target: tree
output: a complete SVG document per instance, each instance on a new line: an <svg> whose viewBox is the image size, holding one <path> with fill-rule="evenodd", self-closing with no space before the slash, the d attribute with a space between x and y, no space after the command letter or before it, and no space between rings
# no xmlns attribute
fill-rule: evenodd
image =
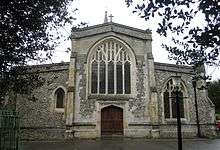
<svg viewBox="0 0 220 150"><path fill-rule="evenodd" d="M127 0L126 3L128 7L135 6L133 12L138 14L138 15L146 20L153 19L157 14L160 18L160 22L159 20L158 25L157 31L160 35L165 37L169 34L171 34L173 43L169 45L165 44L161 45L169 52L169 58L177 61L177 63L186 64L197 66L200 66L204 64L211 65L219 65L220 63L219 59L220 45L220 5L219 0L143 0L143 2L134 3L132 0ZM191 24L192 20L199 16L203 19L204 27L199 24Z"/></svg>
<svg viewBox="0 0 220 150"><path fill-rule="evenodd" d="M2 0L0 6L0 72L1 70L0 79L0 98L7 94L10 89L16 92L25 92L24 87L25 88L35 80L39 78L35 75L29 76L25 75L28 68L24 67L28 61L32 60L37 61L43 61L51 57L53 51L58 42L57 42L61 35L59 32L53 33L60 27L72 22L75 18L71 17L68 9L68 5L74 0ZM43 57L42 53L46 53L46 57Z"/></svg>
<svg viewBox="0 0 220 150"><path fill-rule="evenodd" d="M220 80L211 82L210 83L208 87L208 95L211 100L212 100L215 105L216 111L216 113L220 114Z"/></svg>

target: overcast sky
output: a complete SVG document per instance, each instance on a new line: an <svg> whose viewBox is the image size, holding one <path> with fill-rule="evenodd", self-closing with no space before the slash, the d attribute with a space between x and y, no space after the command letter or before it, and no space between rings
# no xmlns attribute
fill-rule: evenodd
<svg viewBox="0 0 220 150"><path fill-rule="evenodd" d="M165 38L161 37L156 33L157 23L157 19L154 19L154 21L146 21L143 19L138 17L137 14L133 14L132 12L132 8L127 8L125 4L124 0L75 0L71 6L70 9L78 8L79 9L76 13L74 17L78 18L77 19L76 23L81 22L79 21L87 22L89 26L94 25L100 24L104 22L104 12L108 10L108 15L112 14L114 16L113 18L113 22L145 30L146 29L151 29L152 31L153 40L152 47L154 58L156 62L171 63L175 63L168 60L168 54L161 46L162 43L166 43L170 42L170 38ZM70 48L70 41L65 41L67 42L62 42L60 46L58 47L57 47L56 51L53 56L52 62L54 62L69 61L69 57L70 53L66 53L65 51L69 46ZM219 79L220 77L220 69L218 68L212 68L208 69L209 74L212 74L214 80L215 79ZM67 36L70 35L71 26L68 26L63 29L63 34ZM138 1L142 2L142 0L135 0Z"/></svg>

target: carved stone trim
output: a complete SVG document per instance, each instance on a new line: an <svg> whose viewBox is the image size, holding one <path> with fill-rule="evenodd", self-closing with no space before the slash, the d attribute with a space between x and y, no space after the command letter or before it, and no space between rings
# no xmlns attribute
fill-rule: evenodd
<svg viewBox="0 0 220 150"><path fill-rule="evenodd" d="M123 95L125 94L121 95L101 95L103 94L96 95L92 95L92 94L88 96L88 99L93 99L106 101L106 100L110 101L108 100L113 101L123 100L126 101L133 98L131 95Z"/></svg>
<svg viewBox="0 0 220 150"><path fill-rule="evenodd" d="M86 122L77 122L72 124L75 126L95 126L97 125L92 123Z"/></svg>
<svg viewBox="0 0 220 150"><path fill-rule="evenodd" d="M98 101L98 103L102 106L113 105L120 106L124 106L125 105L125 101Z"/></svg>
<svg viewBox="0 0 220 150"><path fill-rule="evenodd" d="M127 125L132 126L152 126L152 124L146 123L130 123Z"/></svg>

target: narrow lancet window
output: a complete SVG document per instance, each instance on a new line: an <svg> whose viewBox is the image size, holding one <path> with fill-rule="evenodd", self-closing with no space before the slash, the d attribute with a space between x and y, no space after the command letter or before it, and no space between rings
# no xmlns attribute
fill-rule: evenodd
<svg viewBox="0 0 220 150"><path fill-rule="evenodd" d="M91 78L91 84L92 82L91 87L91 93L97 93L97 84L98 78L97 74L98 76L97 71L98 65L95 61L94 63L93 61L92 65L91 69L92 67L91 72L92 72L91 75L92 73Z"/></svg>
<svg viewBox="0 0 220 150"><path fill-rule="evenodd" d="M100 64L100 68L98 69L100 69L99 74L99 91L102 95L103 94L105 93L105 89L106 83L105 84L106 80L105 78L106 74L105 76L106 70L105 66L106 68L106 66L104 61L103 60Z"/></svg>
<svg viewBox="0 0 220 150"><path fill-rule="evenodd" d="M123 77L122 70L122 63L120 62L117 63L117 69L116 67L117 71L117 94L122 94L123 92L123 80L122 75Z"/></svg>
<svg viewBox="0 0 220 150"><path fill-rule="evenodd" d="M109 94L113 94L114 92L114 66L113 62L109 62L108 65L108 92Z"/></svg>
<svg viewBox="0 0 220 150"><path fill-rule="evenodd" d="M169 94L167 90L166 90L163 95L164 97L164 112L165 118L170 118L170 114L169 103Z"/></svg>
<svg viewBox="0 0 220 150"><path fill-rule="evenodd" d="M131 82L130 77L130 63L128 62L126 62L124 66L124 78L125 76L124 80L125 79L124 81L125 85L124 83L125 87L124 86L125 89L125 94L130 94L131 93L130 80Z"/></svg>
<svg viewBox="0 0 220 150"><path fill-rule="evenodd" d="M63 89L62 88L58 88L60 89L57 89L55 93L56 99L56 108L64 108L64 101L65 93Z"/></svg>

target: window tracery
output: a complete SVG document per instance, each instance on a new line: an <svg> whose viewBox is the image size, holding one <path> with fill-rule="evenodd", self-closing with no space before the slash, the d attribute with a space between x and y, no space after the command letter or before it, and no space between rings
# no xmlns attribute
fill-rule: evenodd
<svg viewBox="0 0 220 150"><path fill-rule="evenodd" d="M101 43L97 46L91 55L90 64L90 68L91 74L90 81L91 87L90 92L93 94L130 94L131 92L131 57L127 49L124 45L119 42L115 40L109 40Z"/></svg>
<svg viewBox="0 0 220 150"><path fill-rule="evenodd" d="M164 110L164 117L167 119L175 118L177 117L176 102L176 95L174 86L173 81L173 79L170 79L167 83L163 93ZM185 118L184 113L184 99L183 99L185 94L184 93L185 90L184 89L183 83L181 83L180 92L179 91L180 110L181 118Z"/></svg>

